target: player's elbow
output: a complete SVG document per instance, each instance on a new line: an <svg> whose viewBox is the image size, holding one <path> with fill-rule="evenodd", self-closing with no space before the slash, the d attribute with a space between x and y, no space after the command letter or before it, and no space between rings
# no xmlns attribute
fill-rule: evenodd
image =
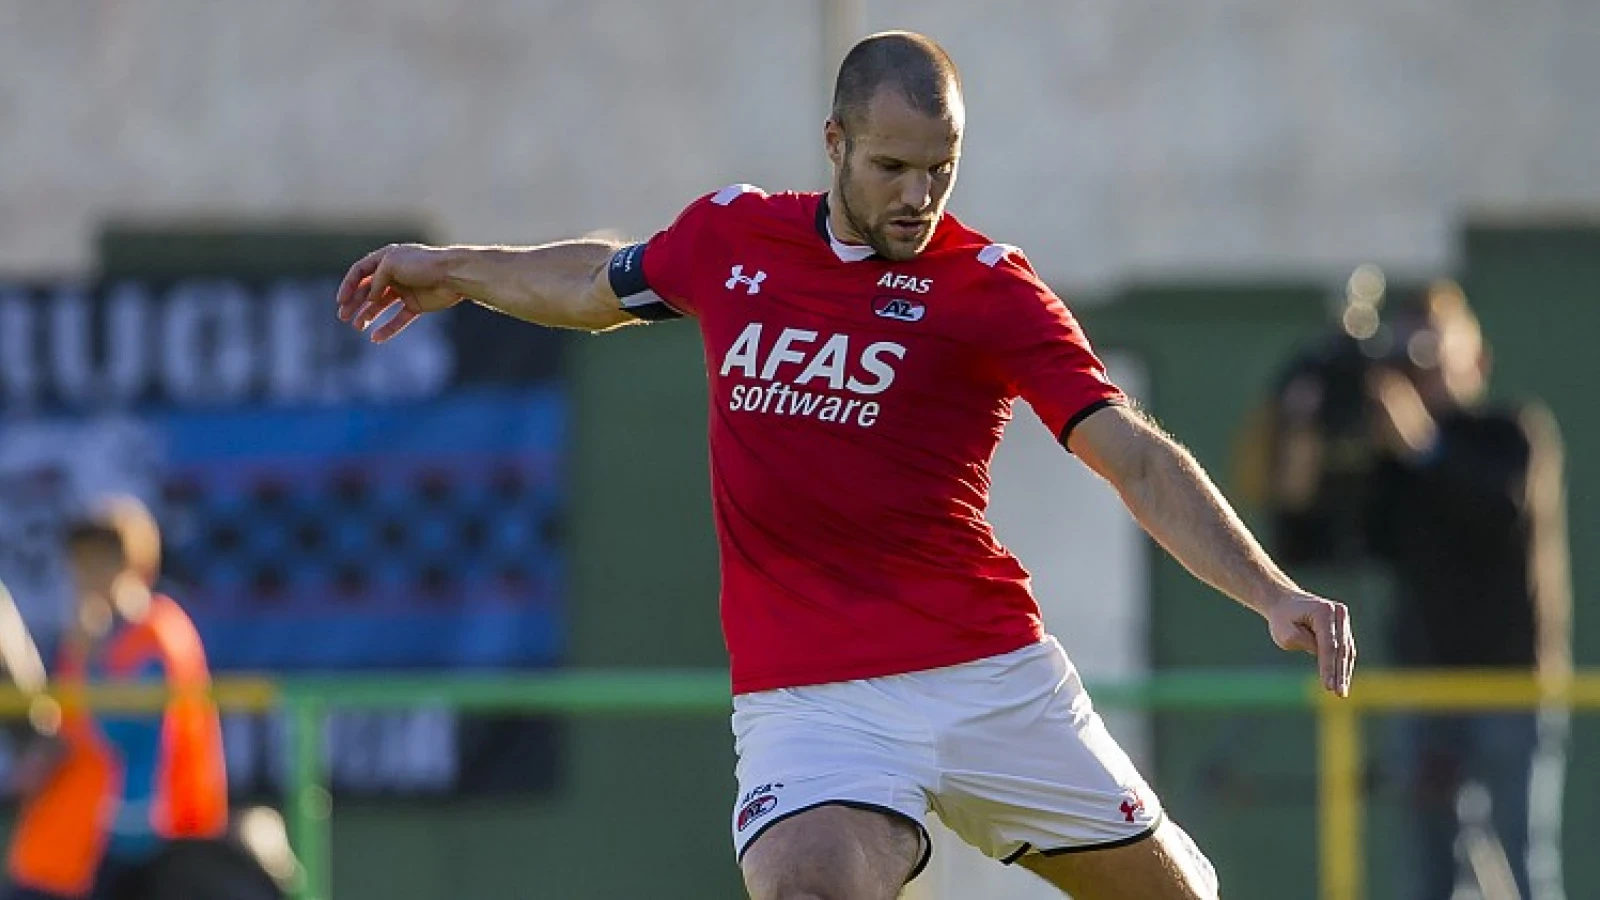
<svg viewBox="0 0 1600 900"><path fill-rule="evenodd" d="M569 320L565 326L597 333L636 323L641 321L625 309L610 284L606 262L602 262L584 275L579 282L574 284L571 292L574 299L568 305Z"/></svg>
<svg viewBox="0 0 1600 900"><path fill-rule="evenodd" d="M1121 405L1111 405L1091 414L1074 428L1068 438L1068 449L1098 475L1119 491L1124 492L1149 476L1152 470L1153 452L1162 435L1143 413Z"/></svg>
<svg viewBox="0 0 1600 900"><path fill-rule="evenodd" d="M1143 415L1135 413L1129 416L1131 426L1116 453L1107 455L1101 474L1121 493L1144 492L1153 484L1162 480L1176 468L1181 467L1186 452Z"/></svg>
<svg viewBox="0 0 1600 900"><path fill-rule="evenodd" d="M624 309L606 285L600 285L590 280L575 286L569 294L570 300L563 305L561 320L558 324L562 327L599 333L639 321Z"/></svg>

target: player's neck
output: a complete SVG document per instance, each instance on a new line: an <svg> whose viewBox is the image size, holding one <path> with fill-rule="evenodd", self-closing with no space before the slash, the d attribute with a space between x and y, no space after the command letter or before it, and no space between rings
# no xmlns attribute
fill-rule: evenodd
<svg viewBox="0 0 1600 900"><path fill-rule="evenodd" d="M837 243L852 247L867 247L867 241L855 231L837 198L837 192L831 192L828 196L828 213L826 220L829 238Z"/></svg>
<svg viewBox="0 0 1600 900"><path fill-rule="evenodd" d="M876 250L864 241L859 241L859 236L850 228L846 217L834 218L840 214L830 206L825 206L826 216L822 217L821 229L835 256L843 262L858 262L876 257ZM841 230L852 237L846 238L840 236Z"/></svg>

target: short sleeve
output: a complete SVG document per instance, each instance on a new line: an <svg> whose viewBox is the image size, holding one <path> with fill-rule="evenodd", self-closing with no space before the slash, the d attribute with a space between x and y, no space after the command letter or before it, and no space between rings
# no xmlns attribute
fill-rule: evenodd
<svg viewBox="0 0 1600 900"><path fill-rule="evenodd" d="M687 206L672 224L646 241L621 248L612 257L608 271L609 280L625 311L639 318L652 321L697 315L698 308L693 298L692 278L700 248L704 246L706 233L715 195L708 195Z"/></svg>
<svg viewBox="0 0 1600 900"><path fill-rule="evenodd" d="M1013 396L1025 398L1048 429L1065 445L1071 430L1088 415L1106 406L1127 402L1124 393L1112 383L1081 327L1061 299L1035 277L1019 253L1014 253L999 266L1008 283L1005 288L1006 302L995 304L992 338L1000 372Z"/></svg>

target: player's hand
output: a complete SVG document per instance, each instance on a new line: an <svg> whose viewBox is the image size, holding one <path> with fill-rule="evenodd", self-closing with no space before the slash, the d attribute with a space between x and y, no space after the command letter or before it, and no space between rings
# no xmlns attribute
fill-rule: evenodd
<svg viewBox="0 0 1600 900"><path fill-rule="evenodd" d="M362 331L397 304L401 307L393 317L370 335L372 342L381 343L397 335L423 314L447 309L464 299L459 294L448 289L449 264L447 251L418 244L391 244L371 253L354 264L342 281L337 296L339 318Z"/></svg>
<svg viewBox="0 0 1600 900"><path fill-rule="evenodd" d="M1348 696L1356 655L1356 646L1346 605L1309 594L1294 594L1283 599L1269 609L1266 615L1273 640L1284 650L1308 652L1317 658L1320 676L1324 687L1342 697Z"/></svg>

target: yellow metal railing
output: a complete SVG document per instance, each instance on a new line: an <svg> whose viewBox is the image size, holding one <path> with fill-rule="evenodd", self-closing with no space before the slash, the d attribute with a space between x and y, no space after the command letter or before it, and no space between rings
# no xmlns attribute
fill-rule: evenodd
<svg viewBox="0 0 1600 900"><path fill-rule="evenodd" d="M1578 672L1558 683L1536 681L1531 675L1451 671L1366 671L1359 673L1350 698L1342 700L1326 693L1314 677L1280 672L1163 671L1143 678L1090 684L1097 706L1148 711L1195 710L1309 710L1318 717L1319 891L1320 900L1361 900L1364 896L1362 718L1372 712L1460 712L1563 707L1578 710L1600 709L1600 670ZM330 802L323 756L325 717L329 710L398 708L435 703L475 712L531 712L580 715L726 715L730 707L727 673L721 670L629 671L568 670L517 675L432 677L371 675L283 679L219 678L211 693L225 710L239 712L285 711L291 725L292 741L286 808L292 843L303 867L297 900L329 900L331 891ZM157 710L166 693L156 686L103 686L63 700L118 711ZM13 689L0 688L0 716L25 716L33 701Z"/></svg>
<svg viewBox="0 0 1600 900"><path fill-rule="evenodd" d="M1434 671L1371 671L1358 674L1350 697L1342 701L1318 690L1315 701L1319 722L1319 859L1321 900L1361 900L1365 895L1365 861L1363 849L1361 718L1369 712L1412 712L1427 713L1526 710L1554 707L1576 710L1600 709L1600 672L1582 670L1564 679L1542 681L1529 674L1483 671L1438 670Z"/></svg>

